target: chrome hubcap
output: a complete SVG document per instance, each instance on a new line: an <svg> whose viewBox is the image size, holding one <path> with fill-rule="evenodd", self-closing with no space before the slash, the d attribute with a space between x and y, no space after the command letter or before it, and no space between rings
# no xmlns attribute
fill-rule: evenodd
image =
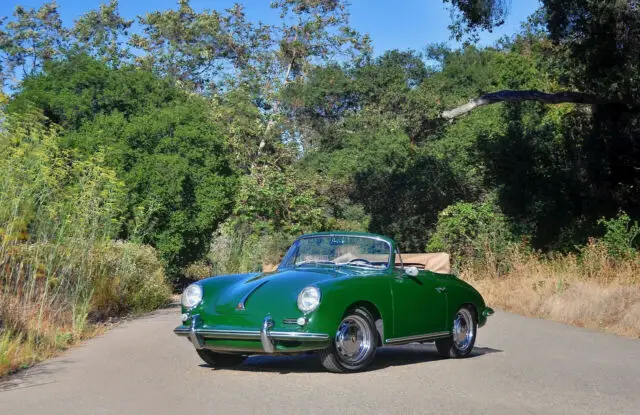
<svg viewBox="0 0 640 415"><path fill-rule="evenodd" d="M371 347L372 339L372 335L365 320L361 316L353 315L343 319L337 331L335 339L335 345L341 360L350 364L357 364L364 359Z"/></svg>
<svg viewBox="0 0 640 415"><path fill-rule="evenodd" d="M458 312L454 321L453 328L453 339L456 348L461 351L466 351L470 346L474 337L475 333L474 334L473 318L469 310L465 309L458 310Z"/></svg>

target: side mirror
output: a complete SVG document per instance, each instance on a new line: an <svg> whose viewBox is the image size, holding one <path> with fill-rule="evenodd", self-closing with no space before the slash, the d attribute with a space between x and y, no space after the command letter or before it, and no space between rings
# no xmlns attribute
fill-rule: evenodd
<svg viewBox="0 0 640 415"><path fill-rule="evenodd" d="M417 267L413 266L408 266L410 267L405 267L405 273L410 276L412 276L414 277L418 275L419 271Z"/></svg>

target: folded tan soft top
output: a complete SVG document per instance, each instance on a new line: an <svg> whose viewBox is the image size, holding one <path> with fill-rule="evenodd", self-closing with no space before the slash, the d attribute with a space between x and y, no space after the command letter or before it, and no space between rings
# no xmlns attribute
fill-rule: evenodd
<svg viewBox="0 0 640 415"><path fill-rule="evenodd" d="M423 267L425 269L437 273L451 274L450 259L450 255L447 253L441 252L439 253L405 253L400 255L404 266L416 266L419 268ZM400 265L400 258L396 257L396 265Z"/></svg>

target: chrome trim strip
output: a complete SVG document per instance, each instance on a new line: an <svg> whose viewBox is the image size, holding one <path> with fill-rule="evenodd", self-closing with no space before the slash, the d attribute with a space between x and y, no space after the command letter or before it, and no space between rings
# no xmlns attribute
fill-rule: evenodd
<svg viewBox="0 0 640 415"><path fill-rule="evenodd" d="M451 333L446 331L441 332L437 332L410 336L395 338L387 339L384 343L391 344L397 344L415 342L431 340L447 337L451 335Z"/></svg>
<svg viewBox="0 0 640 415"><path fill-rule="evenodd" d="M243 331L221 330L214 330L202 329L197 332L205 338L232 339L257 339L261 336L259 331Z"/></svg>
<svg viewBox="0 0 640 415"><path fill-rule="evenodd" d="M241 299L237 305L236 308L238 310L245 310L245 304L248 299L250 296L252 294L258 289L270 281L268 279L257 284L254 288L249 290Z"/></svg>
<svg viewBox="0 0 640 415"><path fill-rule="evenodd" d="M212 351L228 353L240 353L248 355L262 355L266 353L260 348L241 347L227 346L217 346L205 345L204 348ZM287 350L289 349L280 350L276 349L272 355L295 355L304 353L310 351L315 351L323 349L325 345L317 343L310 343L300 346L296 346L295 349Z"/></svg>
<svg viewBox="0 0 640 415"><path fill-rule="evenodd" d="M205 339L259 340L261 332L257 330L226 330L204 329L196 329L195 332L198 337ZM330 335L318 333L269 331L269 337L274 340L305 341L327 341ZM174 328L174 333L179 336L190 336L192 330L188 327L181 326Z"/></svg>
<svg viewBox="0 0 640 415"><path fill-rule="evenodd" d="M270 332L270 338L277 340L288 340L315 341L324 341L329 340L329 335L325 334L313 333L307 333L285 332Z"/></svg>

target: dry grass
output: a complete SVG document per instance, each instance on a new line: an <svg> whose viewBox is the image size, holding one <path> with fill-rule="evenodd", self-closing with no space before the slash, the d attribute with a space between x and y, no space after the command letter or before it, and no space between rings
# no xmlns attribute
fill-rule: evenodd
<svg viewBox="0 0 640 415"><path fill-rule="evenodd" d="M74 329L72 315L49 308L41 310L40 304L26 304L16 297L5 294L0 294L0 313L2 325L0 332L0 377L30 366L38 362L54 356L65 350L77 342L90 337L100 332L102 327L90 324L84 326L81 332Z"/></svg>
<svg viewBox="0 0 640 415"><path fill-rule="evenodd" d="M614 260L609 256L605 247L597 243L592 243L585 247L581 255L562 255L551 259L514 249L507 257L508 271L498 277L496 262L491 260L469 265L461 268L460 276L474 285L486 299L487 303L501 309L529 316L538 317L572 325L605 331L633 338L640 338L640 257L623 260Z"/></svg>
<svg viewBox="0 0 640 415"><path fill-rule="evenodd" d="M164 270L153 248L130 243L112 242L89 244L76 241L70 246L43 244L16 244L9 246L0 244L0 377L53 356L82 340L101 332L112 317L134 312L150 311L167 302L171 291L164 274Z"/></svg>

